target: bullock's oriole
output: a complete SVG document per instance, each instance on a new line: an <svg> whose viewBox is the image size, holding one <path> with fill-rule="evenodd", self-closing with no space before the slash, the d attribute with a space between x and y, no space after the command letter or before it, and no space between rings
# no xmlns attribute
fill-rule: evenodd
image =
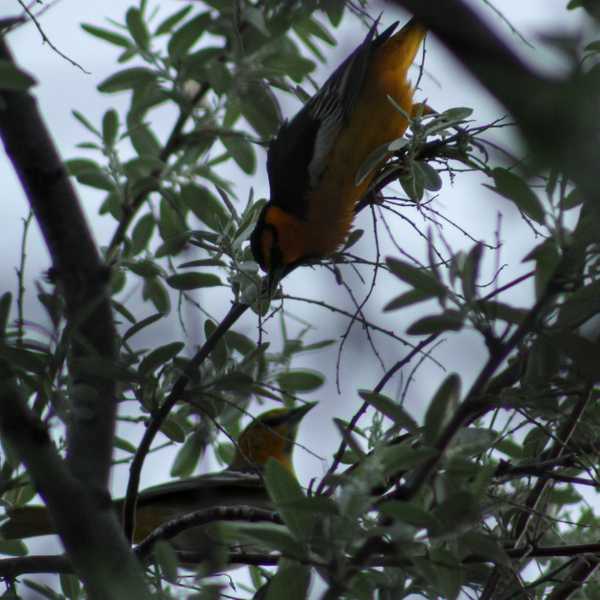
<svg viewBox="0 0 600 600"><path fill-rule="evenodd" d="M216 506L229 506L246 505L271 508L271 503L260 475L268 459L273 458L293 473L292 455L298 426L303 417L315 404L309 403L295 409L275 409L261 414L240 434L235 455L230 465L224 471L171 482L148 488L140 493L137 506L134 542L139 542L157 527L169 520L190 512ZM10 519L0 527L0 533L4 539L18 539L56 533L45 506L24 506L8 512ZM204 551L207 541L205 528L195 528L183 532L170 541L178 550ZM121 514L123 500L116 500L113 504L116 511Z"/></svg>
<svg viewBox="0 0 600 600"><path fill-rule="evenodd" d="M251 248L256 261L274 279L279 279L304 260L324 257L334 252L346 239L352 223L356 203L364 196L374 175L374 169L357 184L356 176L361 166L375 149L403 135L408 125L406 115L411 114L413 90L407 79L407 74L425 34L424 27L412 20L395 34L396 22L376 37L376 24L371 28L364 40L334 72L321 88L290 121L283 124L268 150L267 167L270 189L270 200L262 210L251 238ZM402 111L393 105L388 96L401 107Z"/></svg>

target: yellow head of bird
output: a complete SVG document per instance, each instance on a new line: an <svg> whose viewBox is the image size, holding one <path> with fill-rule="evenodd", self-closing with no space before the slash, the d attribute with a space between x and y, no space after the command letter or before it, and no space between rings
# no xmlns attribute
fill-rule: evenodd
<svg viewBox="0 0 600 600"><path fill-rule="evenodd" d="M263 413L244 429L239 438L235 455L228 469L243 471L261 471L271 457L290 471L294 472L292 458L298 426L304 415L314 407L316 403L308 403L299 407L291 409L276 409Z"/></svg>

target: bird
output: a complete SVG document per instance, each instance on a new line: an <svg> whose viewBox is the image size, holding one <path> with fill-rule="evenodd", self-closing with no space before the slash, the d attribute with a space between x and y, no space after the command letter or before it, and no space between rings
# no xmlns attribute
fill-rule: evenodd
<svg viewBox="0 0 600 600"><path fill-rule="evenodd" d="M139 543L155 529L170 520L191 512L217 506L246 506L274 509L261 476L269 459L274 459L295 476L293 464L293 450L300 421L317 403L307 403L294 408L278 408L263 413L254 419L240 434L233 459L225 470L153 486L140 492L137 503L134 543ZM5 539L20 539L56 533L46 506L23 506L7 511L9 519L0 526L0 535ZM207 527L198 527L184 531L169 541L176 550L199 553L206 551L211 540L207 539ZM123 506L124 498L113 501L113 508L120 516Z"/></svg>
<svg viewBox="0 0 600 600"><path fill-rule="evenodd" d="M270 189L270 199L260 212L250 239L252 252L256 262L276 282L304 261L320 259L334 253L347 239L355 213L356 205L365 195L377 169L373 169L357 181L357 174L371 154L380 147L402 136L408 127L408 116L413 113L413 89L406 76L427 31L414 18L395 34L398 21L376 36L377 21L369 30L364 40L339 66L320 89L290 121L285 121L268 147L267 170Z"/></svg>

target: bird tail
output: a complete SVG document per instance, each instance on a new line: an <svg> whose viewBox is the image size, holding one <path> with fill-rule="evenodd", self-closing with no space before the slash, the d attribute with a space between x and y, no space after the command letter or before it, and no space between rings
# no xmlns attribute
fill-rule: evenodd
<svg viewBox="0 0 600 600"><path fill-rule="evenodd" d="M426 29L421 23L414 19L412 19L399 31L386 40L378 51L379 55L377 59L382 69L390 68L396 70L406 73L412 64L419 48L426 34Z"/></svg>
<svg viewBox="0 0 600 600"><path fill-rule="evenodd" d="M49 512L45 506L24 506L8 511L9 520L0 525L0 535L5 539L18 539L46 535L55 533L55 529L50 519Z"/></svg>

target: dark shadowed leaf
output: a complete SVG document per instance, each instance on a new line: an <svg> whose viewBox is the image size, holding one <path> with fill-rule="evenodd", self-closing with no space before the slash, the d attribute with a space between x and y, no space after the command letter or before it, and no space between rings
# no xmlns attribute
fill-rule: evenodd
<svg viewBox="0 0 600 600"><path fill-rule="evenodd" d="M496 187L485 185L502 196L514 202L518 209L530 218L540 224L543 224L545 220L545 214L541 203L537 196L521 177L512 172L502 168L495 168L492 173Z"/></svg>
<svg viewBox="0 0 600 600"><path fill-rule="evenodd" d="M311 570L309 566L282 559L275 575L270 581L268 585L265 600L304 600L309 597L308 592L311 579Z"/></svg>
<svg viewBox="0 0 600 600"><path fill-rule="evenodd" d="M294 393L295 392L308 392L316 390L323 385L325 378L321 373L314 371L297 369L278 374L277 379L278 384L287 391Z"/></svg>
<svg viewBox="0 0 600 600"><path fill-rule="evenodd" d="M385 262L393 274L406 283L410 285L424 294L428 294L433 297L434 296L444 297L446 293L446 289L444 285L433 276L430 271L424 269L420 269L404 261L388 257Z"/></svg>
<svg viewBox="0 0 600 600"><path fill-rule="evenodd" d="M141 362L138 369L139 373L143 375L147 375L174 358L185 346L185 344L181 342L174 342L159 347L148 354Z"/></svg>
<svg viewBox="0 0 600 600"><path fill-rule="evenodd" d="M219 277L213 274L207 273L181 273L170 276L166 280L167 284L171 287L178 290L189 290L207 287L221 286L222 283Z"/></svg>
<svg viewBox="0 0 600 600"><path fill-rule="evenodd" d="M20 69L10 61L2 59L0 59L0 89L20 91L25 91L36 83L36 80L28 74Z"/></svg>
<svg viewBox="0 0 600 600"><path fill-rule="evenodd" d="M132 89L137 86L142 84L146 84L155 80L156 74L148 68L140 67L133 67L117 72L110 76L98 85L98 91L105 93L112 93Z"/></svg>
<svg viewBox="0 0 600 600"><path fill-rule="evenodd" d="M448 310L441 314L424 317L418 320L407 329L407 333L411 335L428 335L434 333L441 333L445 331L457 331L463 328L464 317L459 311L453 310Z"/></svg>
<svg viewBox="0 0 600 600"><path fill-rule="evenodd" d="M269 459L266 466L264 475L265 485L270 496L273 501L278 512L296 540L302 541L311 535L314 518L310 513L294 508L293 504L302 501L305 496L296 477L277 461Z"/></svg>
<svg viewBox="0 0 600 600"><path fill-rule="evenodd" d="M113 31L98 27L94 25L84 23L81 26L84 31L96 37L112 44L125 48L130 48L132 44L129 38Z"/></svg>
<svg viewBox="0 0 600 600"><path fill-rule="evenodd" d="M434 396L428 408L425 418L425 433L424 438L426 443L433 446L437 440L439 434L454 412L459 402L461 390L461 384L460 377L456 374L451 374L443 382Z"/></svg>

